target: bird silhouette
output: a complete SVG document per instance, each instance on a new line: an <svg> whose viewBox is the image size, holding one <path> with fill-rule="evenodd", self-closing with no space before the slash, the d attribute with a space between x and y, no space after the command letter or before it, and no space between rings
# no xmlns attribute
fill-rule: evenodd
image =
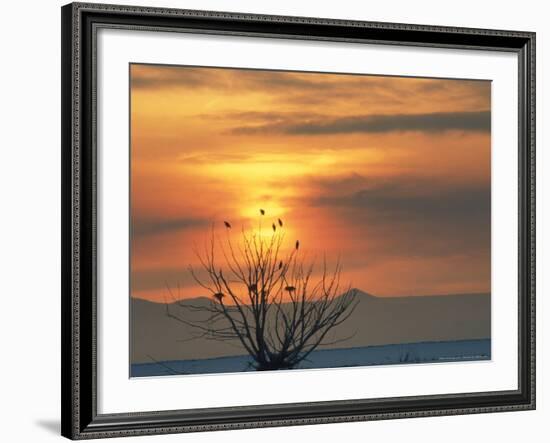
<svg viewBox="0 0 550 443"><path fill-rule="evenodd" d="M297 289L293 286L286 286L285 289L285 291L289 292L293 292Z"/></svg>
<svg viewBox="0 0 550 443"><path fill-rule="evenodd" d="M217 293L216 293L213 295L221 304L223 297L226 295L220 292Z"/></svg>
<svg viewBox="0 0 550 443"><path fill-rule="evenodd" d="M265 215L265 210L264 209L260 209L260 213L261 215Z"/></svg>
<svg viewBox="0 0 550 443"><path fill-rule="evenodd" d="M224 224L226 228L231 228L231 224L229 222L225 221L224 220Z"/></svg>
<svg viewBox="0 0 550 443"><path fill-rule="evenodd" d="M282 269L283 265L283 262L281 261L280 260L278 268L279 270Z"/></svg>
<svg viewBox="0 0 550 443"><path fill-rule="evenodd" d="M295 249L298 250L300 245L300 241L298 240L297 240L295 245Z"/></svg>
<svg viewBox="0 0 550 443"><path fill-rule="evenodd" d="M276 230L276 226L274 222L272 225L272 226L274 233Z"/></svg>
<svg viewBox="0 0 550 443"><path fill-rule="evenodd" d="M255 282L254 284L250 284L248 287L249 291L252 292L256 292L257 290L257 285Z"/></svg>
<svg viewBox="0 0 550 443"><path fill-rule="evenodd" d="M279 217L278 222L279 226L282 227L283 225L283 223L281 219Z"/></svg>

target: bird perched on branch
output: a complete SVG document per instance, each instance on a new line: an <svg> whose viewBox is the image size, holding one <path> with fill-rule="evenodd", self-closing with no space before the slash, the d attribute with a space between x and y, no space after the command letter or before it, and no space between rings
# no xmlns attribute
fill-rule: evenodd
<svg viewBox="0 0 550 443"><path fill-rule="evenodd" d="M274 222L272 225L273 232L274 231L275 233L276 229L276 226Z"/></svg>
<svg viewBox="0 0 550 443"><path fill-rule="evenodd" d="M283 265L283 262L281 261L280 260L278 268L279 270L282 269Z"/></svg>
<svg viewBox="0 0 550 443"><path fill-rule="evenodd" d="M295 244L295 249L298 250L300 245L300 241L298 239Z"/></svg>
<svg viewBox="0 0 550 443"><path fill-rule="evenodd" d="M225 294L224 294L220 292L216 293L213 295L221 304L223 297L224 299Z"/></svg>
<svg viewBox="0 0 550 443"><path fill-rule="evenodd" d="M261 215L265 215L265 210L264 209L260 209L260 213Z"/></svg>
<svg viewBox="0 0 550 443"><path fill-rule="evenodd" d="M257 285L258 284L254 283L248 286L249 291L252 292L256 292L257 290Z"/></svg>
<svg viewBox="0 0 550 443"><path fill-rule="evenodd" d="M224 224L226 228L231 228L231 224L229 222L225 221L224 220Z"/></svg>
<svg viewBox="0 0 550 443"><path fill-rule="evenodd" d="M289 292L293 292L297 289L293 286L286 286L285 289L285 291Z"/></svg>
<svg viewBox="0 0 550 443"><path fill-rule="evenodd" d="M278 222L279 226L282 227L283 225L283 223L281 219L279 217Z"/></svg>

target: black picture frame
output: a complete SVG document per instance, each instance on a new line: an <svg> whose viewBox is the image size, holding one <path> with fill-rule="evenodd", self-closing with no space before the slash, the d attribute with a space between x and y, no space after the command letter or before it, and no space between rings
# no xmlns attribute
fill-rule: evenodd
<svg viewBox="0 0 550 443"><path fill-rule="evenodd" d="M62 126L62 417L62 435L72 439L94 438L338 422L523 410L535 409L535 33L525 32L293 17L228 13L97 4L73 3L62 7L61 47L62 51ZM95 124L95 38L98 27L135 29L206 32L236 35L451 48L512 52L518 55L519 139L518 147L519 167L519 239L518 262L519 287L509 289L518 293L519 315L518 341L519 345L518 390L507 391L288 404L109 414L97 414L96 355L97 314L96 307L96 192L97 178Z"/></svg>

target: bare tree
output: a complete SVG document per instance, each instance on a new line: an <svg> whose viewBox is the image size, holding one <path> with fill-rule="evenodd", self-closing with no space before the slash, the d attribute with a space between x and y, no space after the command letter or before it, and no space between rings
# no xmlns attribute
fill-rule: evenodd
<svg viewBox="0 0 550 443"><path fill-rule="evenodd" d="M262 220L266 212L261 208L258 229L248 233L242 228L239 241L232 240L232 225L224 220L226 234L223 241L214 235L214 230L202 253L196 251L202 270L200 274L190 266L190 271L196 282L210 294L209 303L203 304L177 303L184 309L203 313L203 318L191 321L186 315L176 314L167 307L167 315L192 327L196 337L214 340L239 342L252 358L256 370L292 369L320 346L335 343L329 341L328 333L349 318L357 305L356 292L348 287L343 291L340 286L341 264L339 260L331 272L324 258L320 276L314 281L314 263L307 264L300 249L300 242L296 241L289 252L283 253L284 235L283 221L279 218L268 227L268 232L262 231Z"/></svg>

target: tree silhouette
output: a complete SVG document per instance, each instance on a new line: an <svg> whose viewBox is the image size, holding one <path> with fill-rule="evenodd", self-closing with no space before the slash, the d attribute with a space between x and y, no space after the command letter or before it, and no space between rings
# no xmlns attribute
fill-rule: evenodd
<svg viewBox="0 0 550 443"><path fill-rule="evenodd" d="M329 271L325 258L319 278L314 282L314 262L307 264L299 248L300 243L298 239L288 253L283 253L284 237L283 222L279 219L264 233L261 225L266 211L261 208L258 229L248 233L242 228L239 242L232 239L231 225L225 221L226 233L223 241L214 235L214 227L202 253L196 252L201 268L201 273L190 267L190 271L196 282L210 294L209 303L203 304L177 303L182 309L203 313L201 320L189 320L188 316L175 313L167 307L167 315L191 327L195 337L221 341L231 341L238 340L251 357L256 370L293 369L319 346L343 341L350 337L330 342L327 333L350 317L357 305L356 292L349 288L342 290L340 284L341 264L339 259L333 270Z"/></svg>

